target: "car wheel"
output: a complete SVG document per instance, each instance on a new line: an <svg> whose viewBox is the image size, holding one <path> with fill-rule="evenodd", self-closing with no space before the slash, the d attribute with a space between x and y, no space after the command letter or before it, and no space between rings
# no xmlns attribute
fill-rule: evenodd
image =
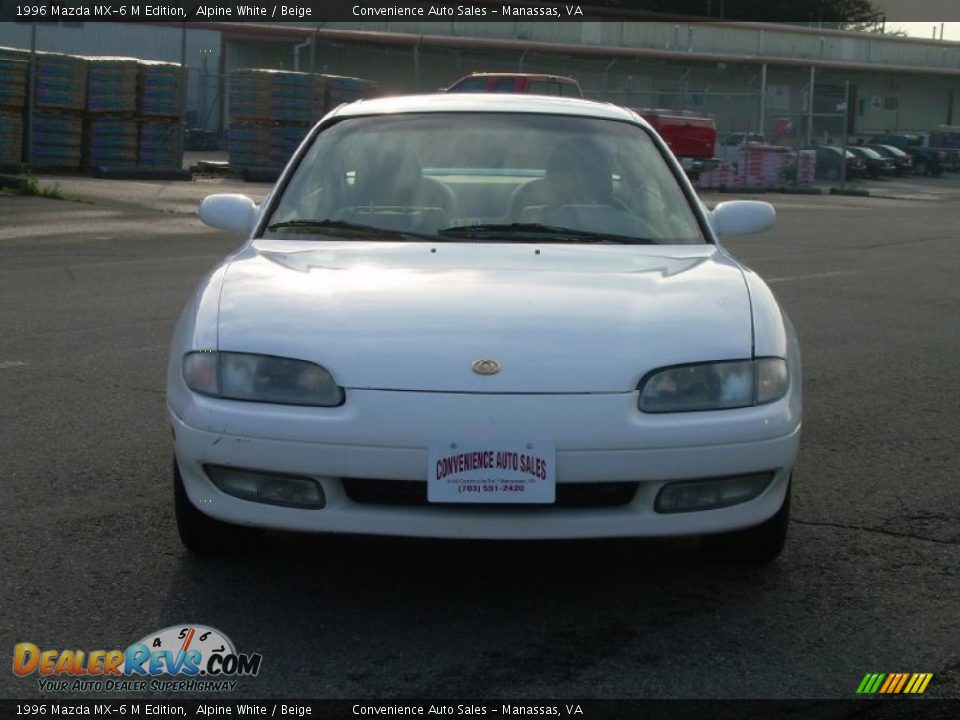
<svg viewBox="0 0 960 720"><path fill-rule="evenodd" d="M706 557L711 560L729 563L759 565L767 564L777 559L785 546L789 521L791 488L789 484L783 504L776 514L768 520L756 526L733 532L701 537L701 548Z"/></svg>
<svg viewBox="0 0 960 720"><path fill-rule="evenodd" d="M258 529L234 525L213 519L196 508L191 502L186 492L176 459L174 457L173 467L175 513L178 531L182 544L191 552L197 554L231 554L255 549L263 533Z"/></svg>

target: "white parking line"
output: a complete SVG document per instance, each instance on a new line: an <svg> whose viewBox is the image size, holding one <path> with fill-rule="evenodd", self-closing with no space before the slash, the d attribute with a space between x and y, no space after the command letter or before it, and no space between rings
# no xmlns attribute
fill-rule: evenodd
<svg viewBox="0 0 960 720"><path fill-rule="evenodd" d="M16 367L26 366L27 363L17 360L13 361L0 361L0 370Z"/></svg>
<svg viewBox="0 0 960 720"><path fill-rule="evenodd" d="M837 276L847 276L860 274L859 271L830 271L827 272L804 275L781 277L768 278L764 279L767 283L786 282Z"/></svg>

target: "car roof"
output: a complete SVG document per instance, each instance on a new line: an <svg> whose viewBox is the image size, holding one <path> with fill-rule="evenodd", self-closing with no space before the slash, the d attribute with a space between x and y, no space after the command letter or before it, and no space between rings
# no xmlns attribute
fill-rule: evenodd
<svg viewBox="0 0 960 720"><path fill-rule="evenodd" d="M525 113L560 115L624 121L645 127L650 127L645 121L629 109L608 103L602 103L576 98L503 93L439 93L424 95L407 95L358 101L338 107L333 114L338 117L353 117L401 113L460 112Z"/></svg>

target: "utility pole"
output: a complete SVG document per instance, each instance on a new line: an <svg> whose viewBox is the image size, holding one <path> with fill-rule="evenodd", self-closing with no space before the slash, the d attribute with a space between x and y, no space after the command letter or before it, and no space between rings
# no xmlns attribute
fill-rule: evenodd
<svg viewBox="0 0 960 720"><path fill-rule="evenodd" d="M26 141L26 156L25 161L29 164L33 159L34 131L35 89L37 68L36 67L36 48L37 26L37 22L31 22L31 34L30 57L28 67L27 90L27 113L25 133Z"/></svg>
<svg viewBox="0 0 960 720"><path fill-rule="evenodd" d="M186 122L186 112L189 76L187 69L187 57L186 53L187 41L187 24L185 20L182 24L181 37L181 51L180 55L181 69L180 107L178 128L179 148L179 160L178 169L183 169L185 146Z"/></svg>
<svg viewBox="0 0 960 720"><path fill-rule="evenodd" d="M847 80L844 87L845 91L844 98L842 106L843 110L842 125L841 170L841 186L846 186L846 159L848 140L848 122L850 109L849 106L850 84L849 80Z"/></svg>
<svg viewBox="0 0 960 720"><path fill-rule="evenodd" d="M763 63L761 67L761 80L759 104L759 125L758 132L765 135L765 104L767 88L767 64Z"/></svg>

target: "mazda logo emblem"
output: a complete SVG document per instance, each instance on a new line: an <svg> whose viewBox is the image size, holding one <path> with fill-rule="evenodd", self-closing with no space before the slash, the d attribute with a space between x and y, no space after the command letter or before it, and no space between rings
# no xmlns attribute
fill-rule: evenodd
<svg viewBox="0 0 960 720"><path fill-rule="evenodd" d="M471 367L474 373L481 375L492 375L496 374L501 370L501 366L497 361L490 359L478 359L473 362Z"/></svg>

